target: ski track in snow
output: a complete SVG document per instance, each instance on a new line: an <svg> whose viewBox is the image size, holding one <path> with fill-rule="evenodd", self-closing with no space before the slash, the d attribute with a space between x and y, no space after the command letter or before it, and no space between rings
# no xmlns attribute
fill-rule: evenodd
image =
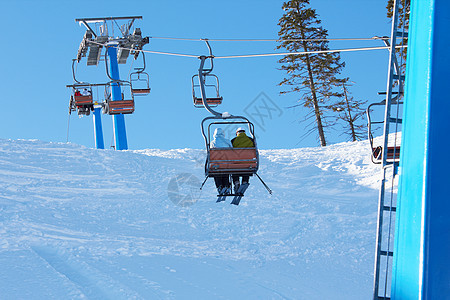
<svg viewBox="0 0 450 300"><path fill-rule="evenodd" d="M275 192L271 197L256 177L252 178L248 189L239 206L230 205L231 198L222 203L215 203L215 190L213 180L209 180L202 191L197 190L204 178L204 151L189 149L162 150L152 149L133 151L96 150L68 143L50 143L33 140L0 140L0 264L0 299L8 298L135 299L363 299L371 296L378 191L380 169L370 163L367 142L343 143L321 148L307 148L287 150L261 150L261 176Z"/></svg>

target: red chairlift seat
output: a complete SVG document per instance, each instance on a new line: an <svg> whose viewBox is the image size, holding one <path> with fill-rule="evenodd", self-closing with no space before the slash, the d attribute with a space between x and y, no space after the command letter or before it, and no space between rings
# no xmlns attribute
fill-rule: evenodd
<svg viewBox="0 0 450 300"><path fill-rule="evenodd" d="M118 100L114 101L107 101L105 105L106 105L106 113L111 114L109 115L125 114L129 114L133 113L135 109L134 100Z"/></svg>
<svg viewBox="0 0 450 300"><path fill-rule="evenodd" d="M206 169L208 176L212 176L220 174L244 174L253 175L258 169L258 156L257 149L253 147L254 148L210 148L208 155Z"/></svg>
<svg viewBox="0 0 450 300"><path fill-rule="evenodd" d="M223 99L222 97L217 97L219 98L206 98L206 101L208 105L212 106L216 106L221 104ZM194 103L195 107L203 107L203 102L202 98L199 98L194 96L193 99L194 99Z"/></svg>
<svg viewBox="0 0 450 300"><path fill-rule="evenodd" d="M150 92L150 88L142 88L140 89L132 89L132 93L138 95L148 95Z"/></svg>
<svg viewBox="0 0 450 300"><path fill-rule="evenodd" d="M87 96L79 95L74 95L75 105L78 106L92 105L93 103L93 99L92 95L85 95Z"/></svg>

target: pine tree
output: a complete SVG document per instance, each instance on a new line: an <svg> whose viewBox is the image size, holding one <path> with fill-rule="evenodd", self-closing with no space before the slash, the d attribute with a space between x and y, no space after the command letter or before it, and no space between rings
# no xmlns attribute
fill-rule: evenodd
<svg viewBox="0 0 450 300"><path fill-rule="evenodd" d="M405 27L405 29L409 29L409 24L410 4L410 0L396 0L399 1L398 6L399 18L398 27L401 28ZM391 19L393 15L394 4L394 0L388 0L387 7L386 5L387 11L387 16L390 20Z"/></svg>
<svg viewBox="0 0 450 300"><path fill-rule="evenodd" d="M345 64L340 61L340 55L337 53L327 53L323 54L316 54L288 55L279 60L282 65L281 70L285 70L288 76L279 83L280 86L287 86L290 88L280 93L296 92L300 93L300 97L298 106L302 105L309 109L310 116L315 118L315 126L317 129L321 147L327 145L324 128L330 125L325 121L326 103L333 97L341 97L342 93L336 92L335 87L347 82L348 78L340 79L336 77L340 72ZM280 38L280 44L277 48L284 48L289 52L306 52L320 50L328 50L327 31L320 25L321 23L315 10L309 7L309 0L291 0L284 3L282 7L285 12L277 24L281 27L278 34Z"/></svg>
<svg viewBox="0 0 450 300"><path fill-rule="evenodd" d="M365 108L368 101L354 100L350 94L346 85L347 84L342 84L343 92L343 96L339 101L327 107L337 113L336 117L336 121L344 121L344 134L350 137L350 141L355 141L363 139L365 135L365 131L366 127L365 124L360 122L365 114Z"/></svg>

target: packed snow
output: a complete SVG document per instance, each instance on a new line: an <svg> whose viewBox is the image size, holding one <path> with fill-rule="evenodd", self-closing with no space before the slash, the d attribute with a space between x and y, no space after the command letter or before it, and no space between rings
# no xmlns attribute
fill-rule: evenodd
<svg viewBox="0 0 450 300"><path fill-rule="evenodd" d="M205 152L201 150L183 149L166 151L154 149L130 151L96 150L69 143L51 143L34 140L0 140L0 299L368 299L372 296L373 264L376 229L378 188L380 177L379 167L370 163L367 142L342 143L322 148L308 148L285 150L261 150L260 175L274 192L270 196L257 178L251 177L249 188L239 206L230 205L231 199L218 204L213 180L208 180L202 191L198 189L203 181Z"/></svg>

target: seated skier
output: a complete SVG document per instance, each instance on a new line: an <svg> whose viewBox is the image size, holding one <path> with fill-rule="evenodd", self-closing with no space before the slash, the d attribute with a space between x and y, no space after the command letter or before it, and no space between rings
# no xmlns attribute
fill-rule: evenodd
<svg viewBox="0 0 450 300"><path fill-rule="evenodd" d="M239 127L236 132L236 137L231 140L232 146L235 148L248 148L255 147L254 140L246 135L245 131L246 130L241 127ZM234 174L233 173L232 178L234 185L234 192L237 193L240 187L240 179L241 175ZM249 175L242 175L242 184L249 184Z"/></svg>
<svg viewBox="0 0 450 300"><path fill-rule="evenodd" d="M82 96L91 96L91 91L86 88L84 88L81 93Z"/></svg>
<svg viewBox="0 0 450 300"><path fill-rule="evenodd" d="M226 139L223 131L222 128L216 128L213 135L213 139L210 144L210 148L228 148L232 147L231 142ZM215 183L219 194L221 195L226 194L230 194L231 192L231 185L229 177L229 175L215 175L214 178Z"/></svg>

